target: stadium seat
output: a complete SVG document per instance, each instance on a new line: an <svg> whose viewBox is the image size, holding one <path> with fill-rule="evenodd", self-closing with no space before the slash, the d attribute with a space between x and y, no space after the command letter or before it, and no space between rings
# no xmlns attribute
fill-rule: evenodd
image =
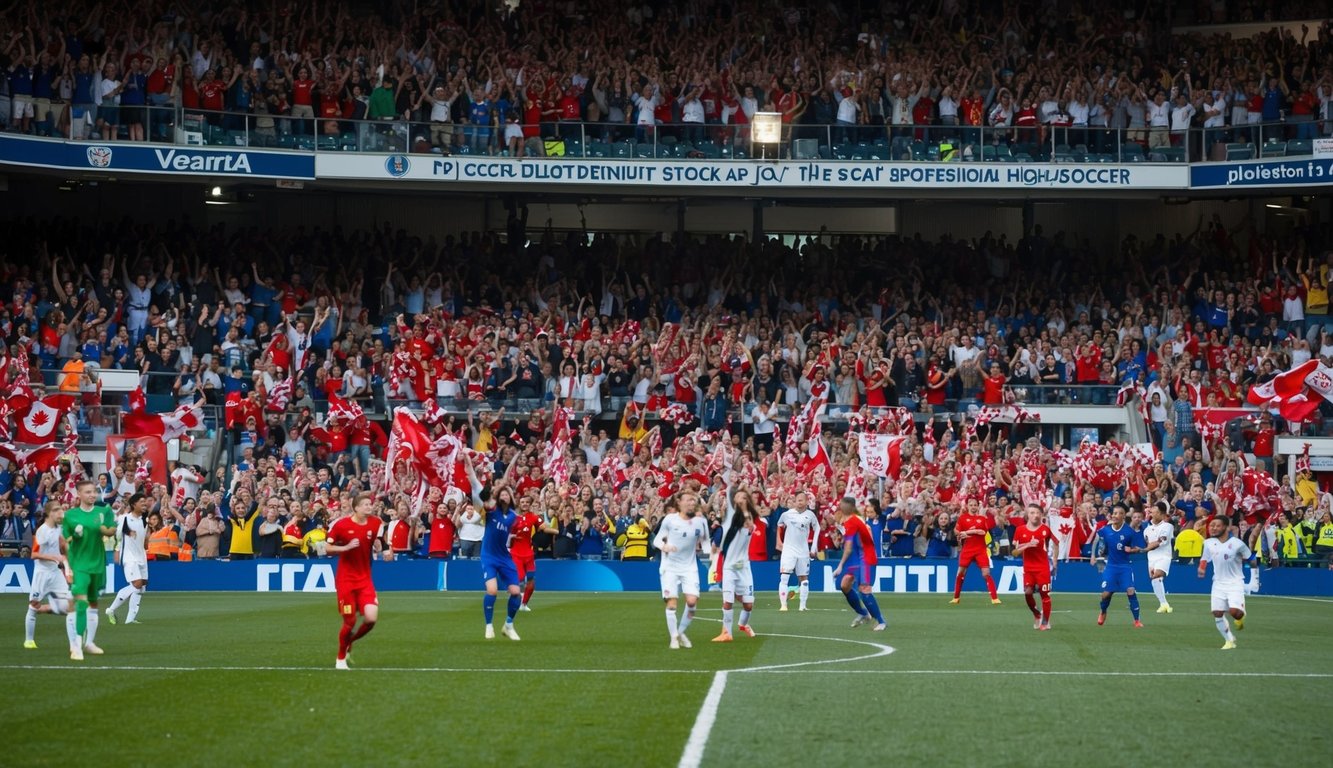
<svg viewBox="0 0 1333 768"><path fill-rule="evenodd" d="M834 158L840 160L846 160L851 158L852 148L845 144L838 144L833 147L831 151Z"/></svg>
<svg viewBox="0 0 1333 768"><path fill-rule="evenodd" d="M1240 160L1253 159L1255 156L1255 146L1251 143L1228 143L1226 146L1226 160Z"/></svg>
<svg viewBox="0 0 1333 768"><path fill-rule="evenodd" d="M820 145L818 139L810 138L800 138L792 141L792 159L797 160L806 160L818 158Z"/></svg>
<svg viewBox="0 0 1333 768"><path fill-rule="evenodd" d="M634 157L646 159L655 157L655 145L647 142L639 142L634 147Z"/></svg>
<svg viewBox="0 0 1333 768"><path fill-rule="evenodd" d="M566 139L565 144L565 155L571 157L584 157L584 147L582 142L578 139Z"/></svg>
<svg viewBox="0 0 1333 768"><path fill-rule="evenodd" d="M1017 152L1012 156L1015 162L1023 163L1032 162L1032 157L1028 154L1024 152Z"/></svg>
<svg viewBox="0 0 1333 768"><path fill-rule="evenodd" d="M635 143L627 140L626 141L616 142L612 147L612 156L616 158L626 159L634 156Z"/></svg>
<svg viewBox="0 0 1333 768"><path fill-rule="evenodd" d="M995 145L983 145L981 149L981 159L984 161L995 161L997 158L997 151Z"/></svg>
<svg viewBox="0 0 1333 768"><path fill-rule="evenodd" d="M1286 156L1302 156L1312 154L1312 142L1307 139L1294 139L1288 141L1286 145Z"/></svg>
<svg viewBox="0 0 1333 768"><path fill-rule="evenodd" d="M818 156L822 159L832 159L832 153L830 147L826 144L820 144L818 147ZM881 146L887 151L887 143Z"/></svg>
<svg viewBox="0 0 1333 768"><path fill-rule="evenodd" d="M594 141L589 144L587 149L586 156L593 158L605 158L611 155L611 147L608 143L600 141Z"/></svg>
<svg viewBox="0 0 1333 768"><path fill-rule="evenodd" d="M1265 158L1276 157L1284 157L1287 153L1287 146L1285 142L1276 140L1272 140L1263 144L1261 156Z"/></svg>

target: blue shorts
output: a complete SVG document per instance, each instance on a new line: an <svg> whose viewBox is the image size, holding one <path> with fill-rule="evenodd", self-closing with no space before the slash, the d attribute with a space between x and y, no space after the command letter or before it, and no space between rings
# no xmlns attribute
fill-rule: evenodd
<svg viewBox="0 0 1333 768"><path fill-rule="evenodd" d="M872 583L872 567L859 560L857 561L849 561L846 565L844 572L844 576L851 576L853 580L852 586L864 585Z"/></svg>
<svg viewBox="0 0 1333 768"><path fill-rule="evenodd" d="M1103 572L1102 591L1107 592L1121 592L1134 587L1133 569L1129 566L1107 566Z"/></svg>
<svg viewBox="0 0 1333 768"><path fill-rule="evenodd" d="M483 582L496 578L498 585L505 587L515 586L520 583L515 564L512 559L504 562L482 559L481 563Z"/></svg>

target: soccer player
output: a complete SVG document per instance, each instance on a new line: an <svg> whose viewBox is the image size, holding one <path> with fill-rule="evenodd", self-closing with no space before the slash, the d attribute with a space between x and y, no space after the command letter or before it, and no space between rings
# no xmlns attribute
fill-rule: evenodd
<svg viewBox="0 0 1333 768"><path fill-rule="evenodd" d="M667 500L665 507L667 512L652 543L662 554L659 570L667 624L670 638L669 649L692 648L686 633L695 615L699 593L699 573L696 551L710 556L711 550L708 527L702 518L697 516L699 500L694 492L684 491ZM683 595L687 610L678 618L677 612L678 600Z"/></svg>
<svg viewBox="0 0 1333 768"><path fill-rule="evenodd" d="M977 564L986 583L992 604L1000 604L995 583L991 575L989 551L987 547L986 536L996 525L994 518L990 514L981 512L979 499L968 499L966 510L959 517L955 526L955 534L961 543L959 567L955 581L954 598L949 602L956 605L960 603L962 589L966 573L973 562Z"/></svg>
<svg viewBox="0 0 1333 768"><path fill-rule="evenodd" d="M778 521L777 549L780 554L780 579L778 593L780 604L779 611L788 611L788 588L790 576L795 573L799 582L799 611L806 611L809 592L809 573L812 541L818 541L820 530L818 518L809 507L809 498L805 492L798 492L794 499L795 506L784 511Z"/></svg>
<svg viewBox="0 0 1333 768"><path fill-rule="evenodd" d="M742 607L737 628L751 638L756 634L748 622L753 608L753 578L749 557L749 546L758 512L748 491L736 490L728 500L727 510L723 523L723 537L716 558L716 576L722 587L722 631L712 642L732 642L733 606L739 596Z"/></svg>
<svg viewBox="0 0 1333 768"><path fill-rule="evenodd" d="M36 619L39 614L71 614L73 608L67 576L68 566L60 533L64 512L57 501L49 501L45 506L45 518L42 525L38 527L33 537L32 558L34 562L30 599L25 624L25 649L36 649L35 637ZM66 626L71 649L79 646L79 639L73 624L67 621Z"/></svg>
<svg viewBox="0 0 1333 768"><path fill-rule="evenodd" d="M115 534L114 514L109 507L96 504L97 494L95 484L90 480L82 480L76 484L77 506L67 510L62 522L62 535L65 540L68 563L73 572L71 591L76 611L67 617L67 625L73 623L75 640L71 645L71 660L83 661L85 651L93 656L105 653L95 643L98 620L98 597L106 585L106 554L104 538Z"/></svg>
<svg viewBox="0 0 1333 768"><path fill-rule="evenodd" d="M340 556L334 577L338 607L343 623L339 635L339 647L334 669L349 670L347 659L355 642L373 630L378 618L378 602L371 575L371 562L380 537L381 519L370 514L374 504L373 497L368 493L360 493L355 498L351 515L336 520L328 531L325 552ZM358 613L362 619L357 627Z"/></svg>
<svg viewBox="0 0 1333 768"><path fill-rule="evenodd" d="M512 550L514 536L513 529L517 517L512 506L512 495L500 480L492 490L482 488L469 457L465 465L472 491L473 504L483 510L485 526L481 547L482 574L486 593L483 599L483 610L485 621L485 639L494 639L494 612L500 580L504 581L508 593L507 618L501 632L512 641L521 640L512 624L520 606L520 582Z"/></svg>
<svg viewBox="0 0 1333 768"><path fill-rule="evenodd" d="M1024 594L1027 605L1034 615L1034 629L1043 631L1050 630L1052 565L1057 549L1055 536L1048 526L1044 524L1045 514L1038 505L1028 504L1026 512L1026 524L1015 529L1013 540L1015 553L1021 553L1023 561ZM1039 592L1041 605L1039 612L1033 592Z"/></svg>
<svg viewBox="0 0 1333 768"><path fill-rule="evenodd" d="M136 623L142 596L148 582L147 557L145 547L146 535L144 521L144 516L150 505L150 498L140 491L131 496L128 502L129 510L116 525L116 546L113 557L116 563L121 565L127 584L120 590L106 612L108 620L112 625L116 624L116 610L128 601L129 607L126 624Z"/></svg>
<svg viewBox="0 0 1333 768"><path fill-rule="evenodd" d="M1157 501L1151 511L1152 522L1144 531L1150 580L1155 595L1159 601L1158 613L1171 613L1172 609L1167 599L1164 580L1169 573L1172 561L1172 545L1175 529L1168 519L1170 509L1166 501Z"/></svg>
<svg viewBox="0 0 1333 768"><path fill-rule="evenodd" d="M886 624L873 593L873 575L877 562L876 544L869 528L857 513L856 501L849 496L840 501L836 516L837 521L842 525L844 541L842 558L832 574L836 578L842 573L840 588L849 604L858 615L850 625L854 628L870 621L870 616L874 617L876 624L873 631L885 631ZM859 584L859 596L855 589Z"/></svg>
<svg viewBox="0 0 1333 768"><path fill-rule="evenodd" d="M531 510L531 497L525 496L518 500L518 512L511 530L513 535L511 551L517 574L518 581L522 583L522 601L519 610L530 611L529 602L535 590L536 563L532 543L532 537L536 531L556 534L560 531L546 522L542 517Z"/></svg>
<svg viewBox="0 0 1333 768"><path fill-rule="evenodd" d="M1221 517L1215 517L1209 522L1208 531L1210 538L1205 541L1198 571L1199 578L1205 578L1208 563L1213 563L1213 581L1211 593L1211 606L1216 625L1225 640L1222 650L1230 650L1236 648L1236 640L1228 623L1227 614L1235 619L1235 628L1243 631L1245 614L1245 589L1242 561L1249 560L1252 568L1256 566L1254 553L1238 538L1231 535L1227 521Z"/></svg>
<svg viewBox="0 0 1333 768"><path fill-rule="evenodd" d="M1143 534L1135 531L1126 523L1128 509L1124 503L1115 503L1110 514L1110 523L1097 531L1093 541L1091 564L1096 565L1099 548L1106 551L1099 616L1097 622L1099 626L1105 623L1107 610L1114 592L1125 591L1134 622L1134 628L1142 628L1139 602L1134 587L1133 572L1128 555L1143 551L1146 547Z"/></svg>

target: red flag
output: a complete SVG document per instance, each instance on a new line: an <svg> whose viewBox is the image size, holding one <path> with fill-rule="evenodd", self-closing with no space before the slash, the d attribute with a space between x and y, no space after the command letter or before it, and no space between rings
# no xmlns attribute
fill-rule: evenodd
<svg viewBox="0 0 1333 768"><path fill-rule="evenodd" d="M351 424L366 418L362 407L354 402L346 400L335 394L329 394L329 407L326 422L340 421L346 424ZM415 416L412 421L416 422Z"/></svg>
<svg viewBox="0 0 1333 768"><path fill-rule="evenodd" d="M130 413L141 413L146 411L146 397L141 384L128 394L128 405Z"/></svg>
<svg viewBox="0 0 1333 768"><path fill-rule="evenodd" d="M181 437L191 430L199 428L203 423L202 399L193 403L181 406L168 414L128 413L122 417L122 430L125 435L133 437L144 436L155 436L167 441Z"/></svg>
<svg viewBox="0 0 1333 768"><path fill-rule="evenodd" d="M52 442L56 436L57 427L65 411L58 396L49 396L41 400L33 401L24 414L15 421L15 437L18 442L38 445Z"/></svg>
<svg viewBox="0 0 1333 768"><path fill-rule="evenodd" d="M19 453L17 457L18 463L31 473L41 473L50 470L57 462L62 452L60 447L53 443Z"/></svg>
<svg viewBox="0 0 1333 768"><path fill-rule="evenodd" d="M1312 359L1292 369L1280 374L1271 381L1252 387L1246 397L1251 404L1268 407L1276 407L1283 418L1296 423L1307 421L1318 410L1322 399L1333 401L1333 369L1323 365L1319 359Z"/></svg>
<svg viewBox="0 0 1333 768"><path fill-rule="evenodd" d="M398 465L403 462L420 471L424 467L430 467L426 455L432 443L424 427L409 410L402 408L395 409L386 456L385 489L391 489L398 473Z"/></svg>

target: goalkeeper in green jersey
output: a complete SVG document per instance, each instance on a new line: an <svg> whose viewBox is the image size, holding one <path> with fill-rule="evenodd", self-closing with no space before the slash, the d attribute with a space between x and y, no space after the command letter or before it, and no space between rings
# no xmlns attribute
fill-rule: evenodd
<svg viewBox="0 0 1333 768"><path fill-rule="evenodd" d="M62 534L67 543L67 561L73 573L71 589L76 610L66 620L73 623L78 639L71 647L71 660L82 661L85 652L99 656L104 652L94 643L98 624L97 600L106 585L106 553L104 538L115 534L114 514L110 508L96 503L97 495L94 483L85 479L76 485L78 505L67 511L62 524Z"/></svg>

